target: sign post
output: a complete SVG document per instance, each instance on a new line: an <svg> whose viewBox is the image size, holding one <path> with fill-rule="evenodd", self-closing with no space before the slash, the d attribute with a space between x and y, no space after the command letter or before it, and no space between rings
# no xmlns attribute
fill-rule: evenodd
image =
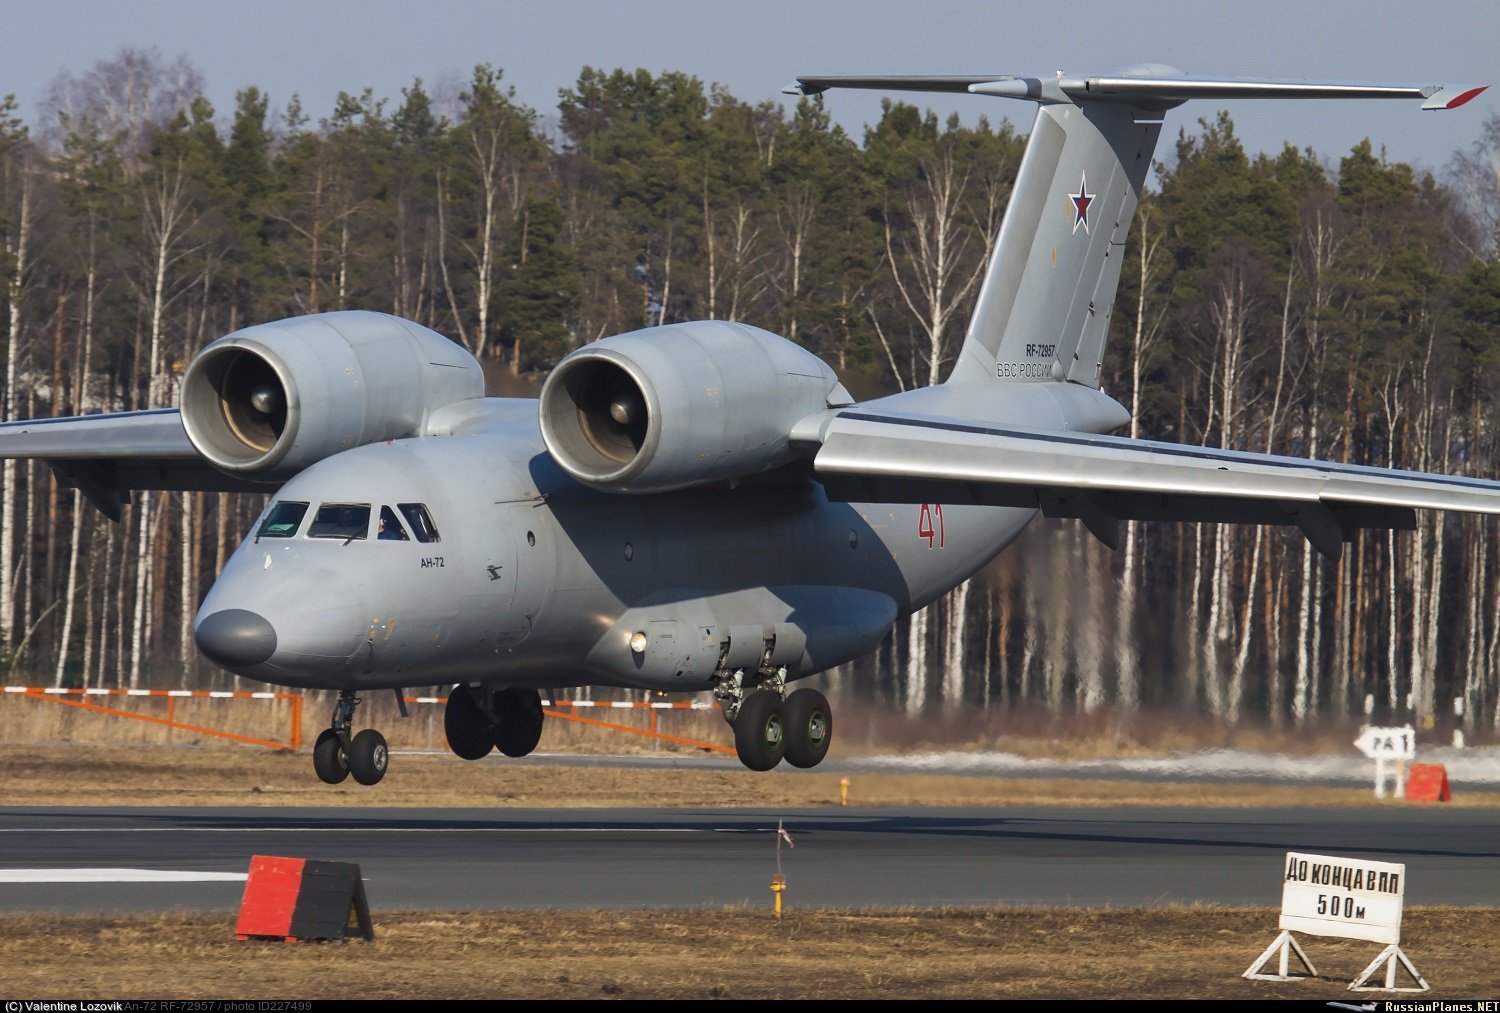
<svg viewBox="0 0 1500 1013"><path fill-rule="evenodd" d="M1309 976L1317 976L1317 971L1291 932L1386 943L1386 948L1349 987L1353 990L1426 991L1429 986L1399 946L1405 883L1405 865L1298 853L1287 853L1283 876L1283 896L1279 927L1282 932L1242 976L1248 979L1282 981L1295 980L1289 973L1289 957L1294 952ZM1397 963L1409 972L1415 987L1396 987ZM1262 968L1279 952L1279 974L1263 973ZM1365 984L1385 964L1384 986Z"/></svg>
<svg viewBox="0 0 1500 1013"><path fill-rule="evenodd" d="M1393 728L1364 727L1354 744L1364 755L1374 760L1376 765L1375 782L1375 797L1385 798L1385 782L1389 774L1388 764L1395 763L1394 798L1405 798L1405 765L1415 758L1415 731L1410 725Z"/></svg>

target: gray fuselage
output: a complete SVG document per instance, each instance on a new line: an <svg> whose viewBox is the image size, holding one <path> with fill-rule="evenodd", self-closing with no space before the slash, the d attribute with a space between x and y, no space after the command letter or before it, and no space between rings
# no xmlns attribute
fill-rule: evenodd
<svg viewBox="0 0 1500 1013"><path fill-rule="evenodd" d="M534 400L489 399L458 435L399 440L356 448L319 461L281 487L273 502L308 503L310 518L322 504L371 504L371 529L358 539L309 537L307 519L289 537L246 537L201 606L198 619L244 611L263 618L274 632L274 651L261 663L228 665L245 676L278 684L328 688L382 688L464 681L535 687L599 684L686 691L706 690L716 670L776 666L795 680L864 654L879 643L898 616L921 608L980 568L1020 533L1036 511L1018 508L829 502L817 480L794 468L752 480L649 495L610 494L584 487L557 468L540 439ZM382 507L413 503L427 507L440 541L382 540L375 533Z"/></svg>

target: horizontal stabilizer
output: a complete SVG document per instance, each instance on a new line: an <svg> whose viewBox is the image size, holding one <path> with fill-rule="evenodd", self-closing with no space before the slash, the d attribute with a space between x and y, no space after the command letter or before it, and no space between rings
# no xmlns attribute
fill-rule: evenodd
<svg viewBox="0 0 1500 1013"><path fill-rule="evenodd" d="M1152 65L1104 75L1073 75L1060 72L1052 76L989 75L897 76L800 76L782 91L791 94L814 95L833 88L965 93L1047 102L1118 101L1149 108L1171 107L1191 99L1420 99L1424 110L1458 108L1484 91L1488 86L1253 78L1211 78L1187 76L1171 67Z"/></svg>

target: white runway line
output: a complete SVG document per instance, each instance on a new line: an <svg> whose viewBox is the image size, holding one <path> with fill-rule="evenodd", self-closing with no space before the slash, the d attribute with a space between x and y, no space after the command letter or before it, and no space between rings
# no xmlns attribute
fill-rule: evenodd
<svg viewBox="0 0 1500 1013"><path fill-rule="evenodd" d="M288 833L306 834L315 833L471 833L554 834L633 833L678 834L705 833L718 828L628 827L401 827L360 826L340 827L276 826L248 827L203 827L183 826L161 827L71 827L0 827L0 834L27 833L75 834L96 833L116 834L127 833Z"/></svg>
<svg viewBox="0 0 1500 1013"><path fill-rule="evenodd" d="M89 883L170 882L245 882L248 877L248 873L162 870L126 868L59 868L55 869L0 869L0 883Z"/></svg>

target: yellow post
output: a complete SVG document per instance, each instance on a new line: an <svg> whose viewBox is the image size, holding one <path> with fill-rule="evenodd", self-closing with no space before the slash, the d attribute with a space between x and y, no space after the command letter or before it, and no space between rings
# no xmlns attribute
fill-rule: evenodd
<svg viewBox="0 0 1500 1013"><path fill-rule="evenodd" d="M774 896L774 908L775 916L778 921L782 920L783 904L782 895L786 888L785 875L778 874L773 877L771 886Z"/></svg>
<svg viewBox="0 0 1500 1013"><path fill-rule="evenodd" d="M847 777L842 777L840 781L841 795L841 806L848 806L848 794L850 782Z"/></svg>

